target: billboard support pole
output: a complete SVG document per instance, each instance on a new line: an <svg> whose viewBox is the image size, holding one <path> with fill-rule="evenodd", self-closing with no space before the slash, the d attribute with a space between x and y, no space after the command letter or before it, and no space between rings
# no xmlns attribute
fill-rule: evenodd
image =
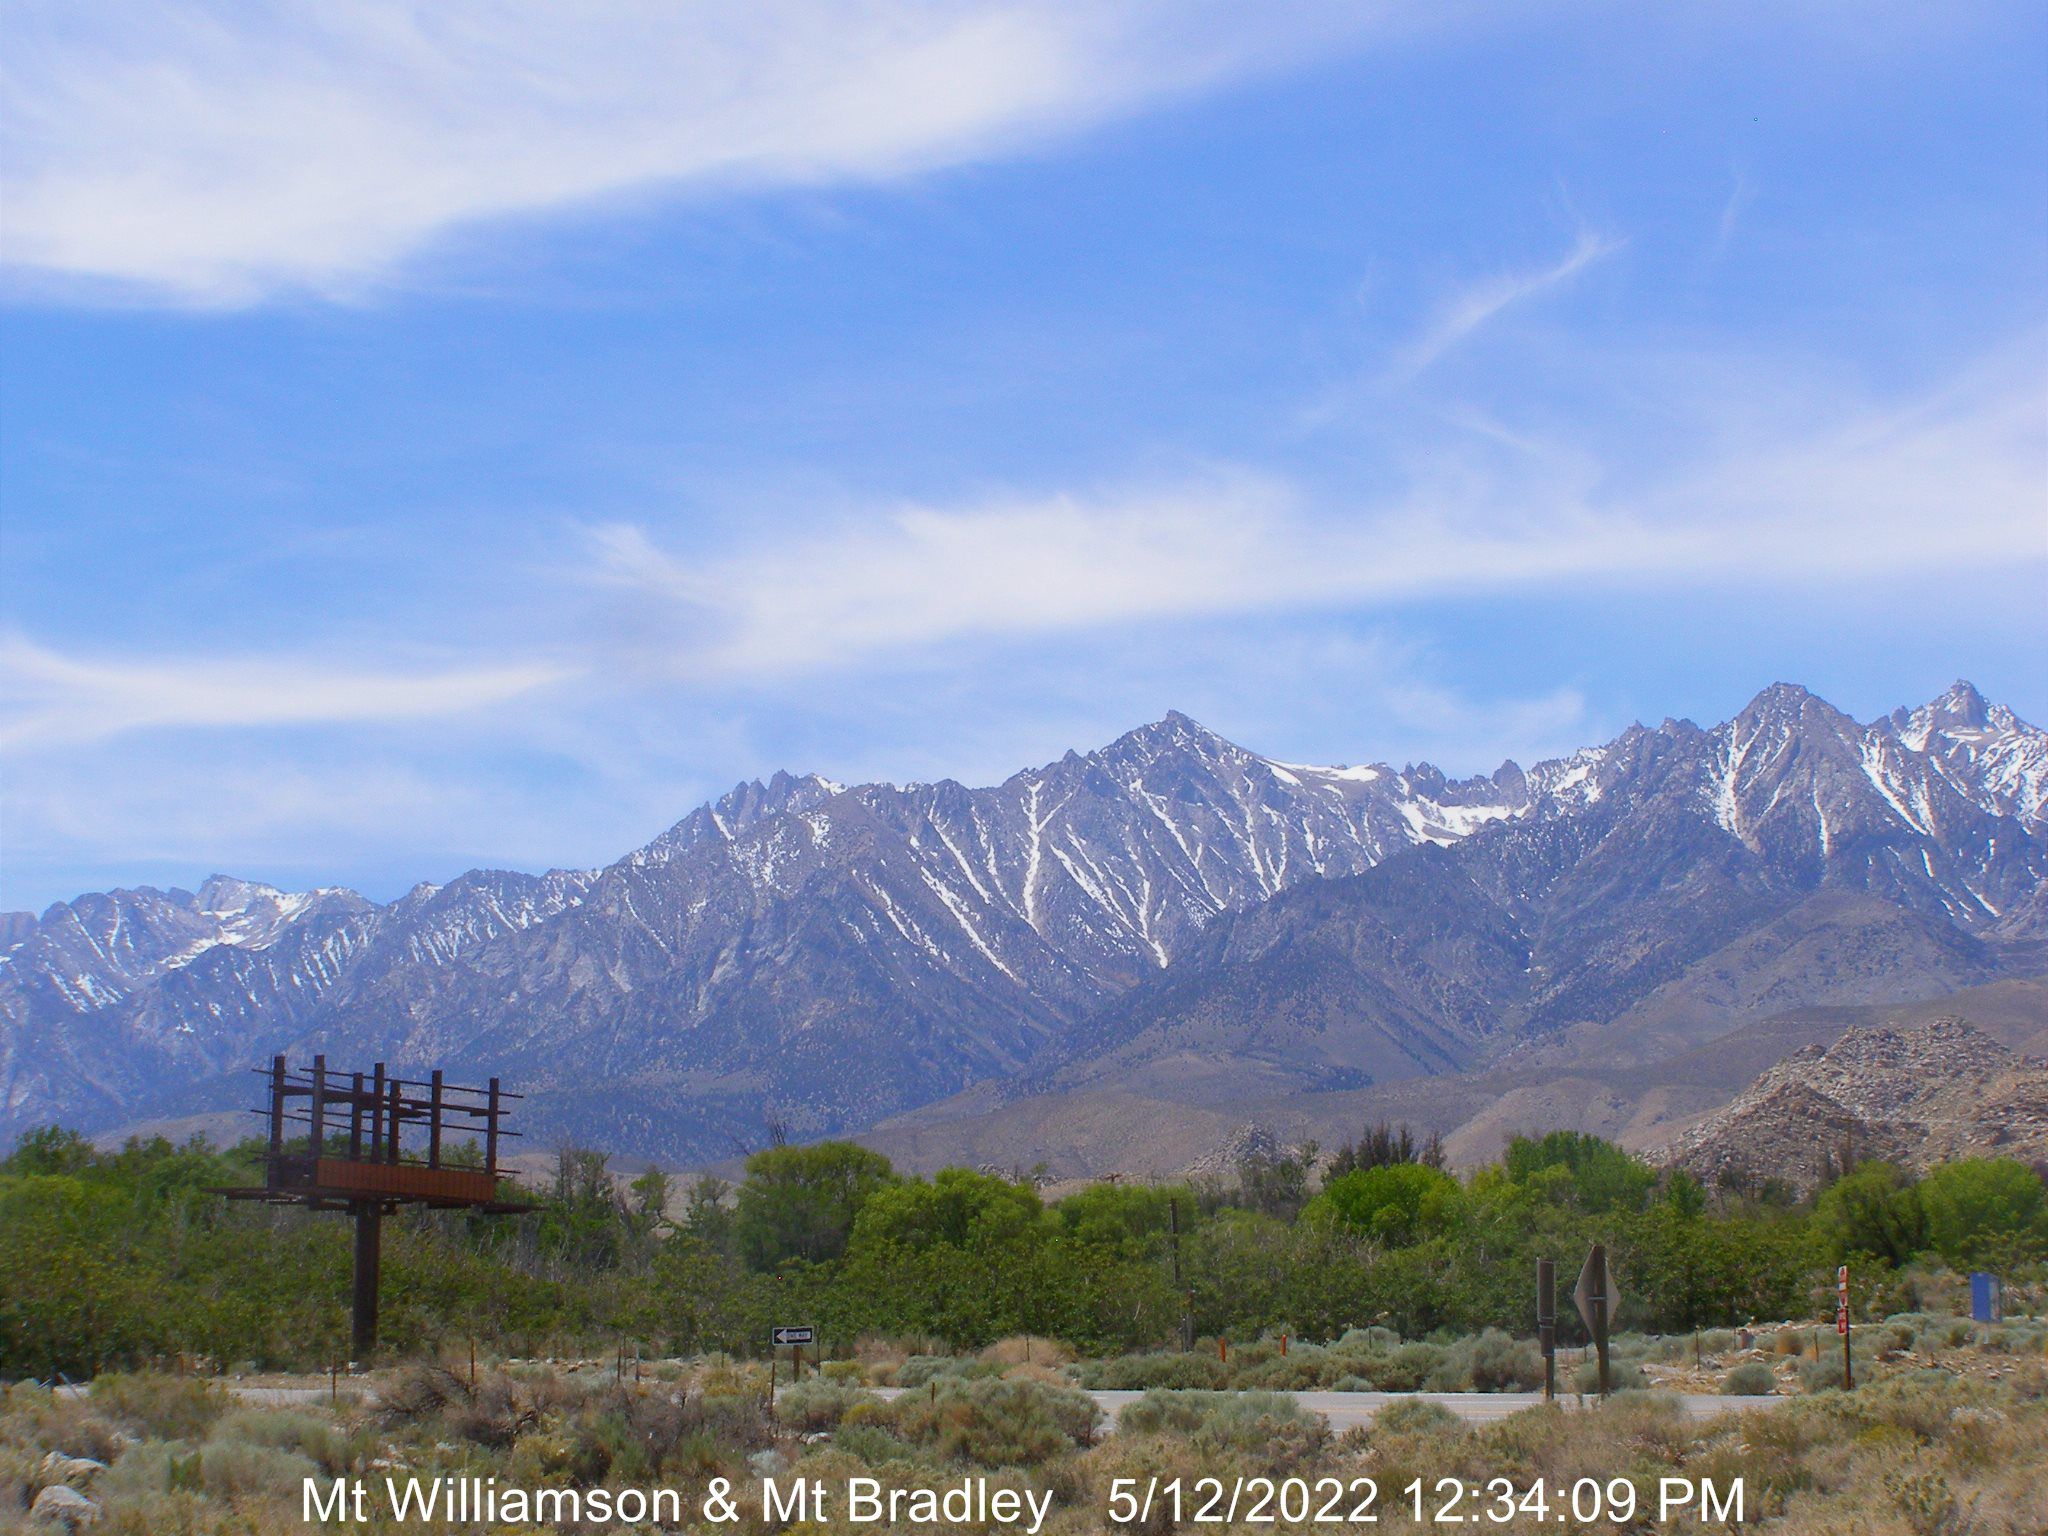
<svg viewBox="0 0 2048 1536"><path fill-rule="evenodd" d="M352 1310L352 1347L354 1363L366 1368L376 1350L379 1276L381 1255L381 1202L370 1200L354 1202L353 1213L355 1223Z"/></svg>

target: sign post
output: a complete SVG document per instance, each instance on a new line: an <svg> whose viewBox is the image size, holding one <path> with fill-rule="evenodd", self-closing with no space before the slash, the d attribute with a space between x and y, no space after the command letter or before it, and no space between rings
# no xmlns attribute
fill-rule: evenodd
<svg viewBox="0 0 2048 1536"><path fill-rule="evenodd" d="M1971 1274L1972 1319L1977 1322L1996 1323L2002 1320L2002 1305L2001 1284L1998 1276L1986 1271L1976 1271Z"/></svg>
<svg viewBox="0 0 2048 1536"><path fill-rule="evenodd" d="M500 1137L519 1134L502 1128L508 1095L494 1077L486 1089L449 1086L438 1069L425 1082L400 1078L379 1061L371 1073L331 1071L324 1055L314 1055L310 1070L293 1071L279 1054L261 1074L268 1082L266 1172L262 1186L213 1189L225 1198L349 1213L354 1224L350 1365L369 1366L377 1349L382 1219L407 1204L503 1215L532 1208L523 1201L499 1198L497 1153ZM459 1167L443 1155L446 1132L482 1132L482 1167ZM426 1131L426 1156L401 1148L402 1131L407 1127ZM287 1125L306 1127L304 1145L287 1138Z"/></svg>
<svg viewBox="0 0 2048 1536"><path fill-rule="evenodd" d="M803 1347L815 1343L817 1336L816 1325L789 1325L772 1327L771 1332L771 1384L773 1377L773 1350L782 1347L791 1347L793 1352L793 1380L800 1379Z"/></svg>
<svg viewBox="0 0 2048 1536"><path fill-rule="evenodd" d="M1539 1342L1544 1364L1544 1397L1546 1402L1553 1401L1556 1395L1556 1371L1555 1367L1556 1325L1555 1261L1549 1258L1540 1258L1537 1262L1537 1318Z"/></svg>
<svg viewBox="0 0 2048 1536"><path fill-rule="evenodd" d="M1592 1337L1597 1352L1598 1368L1598 1390L1603 1397L1609 1394L1611 1381L1609 1343L1610 1322L1620 1299L1618 1288L1609 1269L1604 1244L1594 1244L1590 1251L1574 1288L1574 1302Z"/></svg>
<svg viewBox="0 0 2048 1536"><path fill-rule="evenodd" d="M1842 1342L1844 1372L1843 1379L1844 1390L1852 1390L1854 1385L1851 1352L1849 1283L1849 1267L1843 1264L1837 1271L1837 1304L1836 1329Z"/></svg>

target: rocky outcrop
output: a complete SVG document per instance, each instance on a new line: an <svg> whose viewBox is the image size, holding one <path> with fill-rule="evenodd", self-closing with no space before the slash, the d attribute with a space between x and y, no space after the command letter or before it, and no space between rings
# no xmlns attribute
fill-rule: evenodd
<svg viewBox="0 0 2048 1536"><path fill-rule="evenodd" d="M1651 1156L1716 1184L1745 1184L1776 1177L1802 1190L1817 1184L1828 1168L1873 1158L1916 1169L1967 1156L2003 1156L2030 1162L2048 1161L2048 1064L2019 1056L1962 1020L1947 1017L1910 1030L1882 1027L1852 1030L1830 1045L1799 1050L1767 1071L1726 1106L1685 1128Z"/></svg>
<svg viewBox="0 0 2048 1536"><path fill-rule="evenodd" d="M1189 1179L1236 1179L1248 1164L1272 1163L1290 1154L1290 1150L1264 1126L1248 1123L1238 1127L1230 1136L1208 1153L1186 1165L1182 1175Z"/></svg>

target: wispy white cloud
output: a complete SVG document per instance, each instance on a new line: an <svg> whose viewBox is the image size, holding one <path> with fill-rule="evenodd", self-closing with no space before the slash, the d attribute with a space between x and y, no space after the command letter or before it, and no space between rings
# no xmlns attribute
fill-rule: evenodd
<svg viewBox="0 0 2048 1536"><path fill-rule="evenodd" d="M0 642L0 744L23 749L156 728L221 728L443 719L484 712L573 679L613 699L680 686L726 692L943 657L968 642L1032 644L1150 623L1387 609L1429 597L1599 583L1639 587L1832 581L1902 572L1952 572L2048 560L2048 397L2021 348L1914 402L1847 406L1798 430L1722 443L1651 475L1605 478L1598 457L1480 421L1498 460L1440 447L1397 495L1367 502L1282 474L1217 469L1170 483L871 509L761 543L690 550L643 522L592 528L574 578L599 596L600 624L572 620L573 599L535 610L528 659L365 670L300 655L165 658L67 655L18 637Z"/></svg>
<svg viewBox="0 0 2048 1536"><path fill-rule="evenodd" d="M543 663L419 672L357 672L311 661L256 656L178 659L91 659L65 655L17 637L0 641L0 743L9 749L96 740L150 727L269 727L442 718L498 704L568 678L572 668Z"/></svg>
<svg viewBox="0 0 2048 1536"><path fill-rule="evenodd" d="M903 507L769 548L686 563L635 524L594 529L592 579L673 606L700 639L687 661L722 674L827 669L873 654L959 636L1047 634L1142 618L1235 609L1268 597L1299 531L1284 510L1289 492L1277 481L1242 474L1194 484L1093 497L1063 494L1018 498L962 508Z"/></svg>
<svg viewBox="0 0 2048 1536"><path fill-rule="evenodd" d="M1716 235L1711 254L1717 259L1726 253L1733 240L1740 221L1754 198L1754 187L1746 174L1739 169L1734 172L1732 188L1720 211L1716 224Z"/></svg>
<svg viewBox="0 0 2048 1536"><path fill-rule="evenodd" d="M380 868L443 875L467 862L588 862L615 855L730 779L780 766L815 767L840 777L993 776L1178 705L1257 749L1303 760L1430 757L1464 770L1570 748L1615 726L1576 687L1489 687L1402 642L1402 606L1443 594L1559 593L1581 608L1611 592L1739 590L1765 605L1858 593L1865 578L1909 575L1936 590L1971 590L1972 574L2048 565L2048 407L2030 341L1921 399L1874 404L1791 381L1807 415L1797 419L1757 381L1715 376L1708 393L1751 400L1731 426L1698 400L1683 407L1695 453L1649 468L1477 416L1421 459L1404 491L1367 503L1305 477L1210 470L1175 482L870 510L745 546L693 547L648 522L592 530L570 594L533 605L530 661L344 668L314 657L73 657L17 639L0 646L0 743L7 751L8 881L36 899L69 892L49 869L220 866L276 873Z"/></svg>
<svg viewBox="0 0 2048 1536"><path fill-rule="evenodd" d="M1379 22L1380 7L1292 0L1262 7L1255 27L1221 0L977 1L937 8L907 0L756 0L740 5L597 0L566 7L541 0L356 0L350 4L77 6L62 0L29 0L10 16L4 92L6 260L25 270L200 304L243 304L279 291L351 294L447 231L489 218L542 212L630 193L700 192L886 178L974 159L1363 34Z"/></svg>
<svg viewBox="0 0 2048 1536"><path fill-rule="evenodd" d="M1797 582L1901 571L1953 571L2048 557L2048 521L2042 517L2048 403L2039 380L1999 364L1911 405L1856 408L1801 432L1725 446L1620 489L1605 488L1583 454L1515 451L1513 471L1496 471L1445 452L1398 499L1360 506L1277 477L1238 472L1167 486L1009 500L954 508L909 507L756 550L685 559L639 524L596 529L586 575L656 617L639 627L652 666L720 679L841 671L884 657L979 637L1052 635L1147 620L1387 605L1446 593L1512 590L1587 581L1675 584Z"/></svg>
<svg viewBox="0 0 2048 1536"><path fill-rule="evenodd" d="M1413 379L1505 310L1570 281L1587 268L1619 251L1625 242L1590 229L1581 229L1570 251L1553 264L1537 269L1500 273L1464 286L1441 302L1421 332L1396 352L1389 369L1390 377L1401 380Z"/></svg>

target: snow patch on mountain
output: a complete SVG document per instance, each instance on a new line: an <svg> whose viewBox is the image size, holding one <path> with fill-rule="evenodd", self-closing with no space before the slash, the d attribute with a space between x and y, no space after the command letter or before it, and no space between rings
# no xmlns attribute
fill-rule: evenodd
<svg viewBox="0 0 2048 1536"><path fill-rule="evenodd" d="M2037 834L2048 828L2048 733L2022 720L2010 708L1986 701L1972 685L1960 680L1938 698L1913 710L1899 709L1871 729L1887 732L1911 752L1925 756L1936 771L1960 794L1991 814L2012 816Z"/></svg>
<svg viewBox="0 0 2048 1536"><path fill-rule="evenodd" d="M319 1031L383 1030L377 1049L447 1057L465 1041L561 1066L662 1057L664 1071L731 1075L752 1094L790 1059L775 1042L872 1027L871 1054L950 1087L1026 1059L1039 1042L1184 956L1217 919L1314 880L1352 877L1419 847L1524 848L1515 889L1540 887L1582 844L1546 829L1575 822L1593 843L1640 815L1697 825L1701 857L1718 857L1716 824L1747 847L1769 879L1805 889L1845 885L1996 940L2048 933L2042 805L2048 790L2048 739L1963 684L1929 704L1862 726L1804 690L1779 684L1711 731L1671 720L1562 757L1457 780L1428 764L1320 766L1260 758L1179 713L994 784L843 785L822 776L782 774L740 784L604 869L530 874L476 870L381 905L337 887L295 892L220 875L195 892L141 890L85 895L34 918L7 916L0 993L0 1104L47 1107L148 1096L161 1076L185 1081ZM61 1070L7 1056L7 1040L74 1041L76 1063ZM132 1082L110 1082L107 1059L133 1060Z"/></svg>

